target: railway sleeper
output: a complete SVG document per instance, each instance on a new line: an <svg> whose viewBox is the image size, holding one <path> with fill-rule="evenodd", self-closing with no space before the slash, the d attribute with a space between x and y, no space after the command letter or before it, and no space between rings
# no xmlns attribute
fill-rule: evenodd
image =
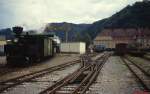
<svg viewBox="0 0 150 94"><path fill-rule="evenodd" d="M82 74L75 79L75 80L70 83L71 84L80 84L83 79L89 74L87 72L86 74L84 73Z"/></svg>

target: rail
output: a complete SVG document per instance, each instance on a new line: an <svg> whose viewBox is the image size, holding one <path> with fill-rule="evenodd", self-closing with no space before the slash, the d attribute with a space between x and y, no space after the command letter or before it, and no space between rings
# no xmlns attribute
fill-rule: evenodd
<svg viewBox="0 0 150 94"><path fill-rule="evenodd" d="M83 74L84 76L79 83L78 83L76 88L70 92L71 91L67 91L70 93L68 94L78 94L80 91L80 94L84 94L88 89L93 82L94 82L100 71L105 63L109 56L109 54L106 54L105 52L105 54L96 60L94 61L96 62L91 62L91 64L89 64L89 61L91 60L87 60L87 66L85 66L85 64L79 69L73 73L67 76L63 79L57 82L51 86L44 90L39 93L40 94L59 94L60 91L61 93L62 94L63 94L61 91L61 87L62 88L68 85L73 85L78 79L78 78L82 77ZM84 59L90 59L88 57ZM64 94L67 94L65 92ZM85 61L86 61L86 60L83 60Z"/></svg>
<svg viewBox="0 0 150 94"><path fill-rule="evenodd" d="M14 87L22 83L30 80L36 78L47 74L52 72L66 67L80 62L80 60L74 60L76 61L72 61L67 63L52 67L48 68L38 71L31 73L21 76L14 78L4 81L0 82L0 85L2 85L4 86L0 88L0 93L1 93L6 90L10 88ZM11 83L12 81L12 84L8 84L6 83Z"/></svg>
<svg viewBox="0 0 150 94"><path fill-rule="evenodd" d="M144 89L145 90L149 92L150 90L150 85L149 87L150 84L148 80L148 83L143 80L146 80L142 78L148 78L149 80L149 74L146 72L139 66L132 61L127 58L121 57L121 59L123 62L131 72L136 78L137 81L141 84ZM142 72L144 75L143 74L141 78L141 74L140 76L138 72ZM136 71L135 69L136 67ZM138 70L137 71L137 69L138 69Z"/></svg>

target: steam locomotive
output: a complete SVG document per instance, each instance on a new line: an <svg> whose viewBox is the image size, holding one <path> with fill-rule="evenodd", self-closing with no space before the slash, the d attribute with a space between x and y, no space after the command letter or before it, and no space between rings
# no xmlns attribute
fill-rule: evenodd
<svg viewBox="0 0 150 94"><path fill-rule="evenodd" d="M18 26L17 27L13 27L13 31L15 35L15 38L11 40L8 40L6 45L4 46L7 62L8 65L26 65L36 62L38 62L49 57L50 57L54 56L56 47L56 43L52 39L54 35L50 34L51 35L37 34L31 34L31 35L27 32L26 34L22 34L23 30L23 28Z"/></svg>

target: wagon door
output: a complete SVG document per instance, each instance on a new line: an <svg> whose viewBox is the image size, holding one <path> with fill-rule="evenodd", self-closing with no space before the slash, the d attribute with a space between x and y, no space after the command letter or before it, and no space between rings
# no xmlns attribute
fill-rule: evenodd
<svg viewBox="0 0 150 94"><path fill-rule="evenodd" d="M48 56L48 39L46 37L44 40L44 49L43 47L44 51L44 57Z"/></svg>

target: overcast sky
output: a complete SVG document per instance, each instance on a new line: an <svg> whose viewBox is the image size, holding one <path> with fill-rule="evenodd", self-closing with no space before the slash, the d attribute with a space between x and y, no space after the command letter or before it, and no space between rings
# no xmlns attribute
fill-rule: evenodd
<svg viewBox="0 0 150 94"><path fill-rule="evenodd" d="M91 23L95 21L100 20L104 18L108 17L112 15L126 6L130 4L131 5L137 1L142 1L140 0L0 0L0 28L11 27L15 25L22 25L28 28L36 28L36 27L41 25L42 24L52 22L63 22L82 23Z"/></svg>

